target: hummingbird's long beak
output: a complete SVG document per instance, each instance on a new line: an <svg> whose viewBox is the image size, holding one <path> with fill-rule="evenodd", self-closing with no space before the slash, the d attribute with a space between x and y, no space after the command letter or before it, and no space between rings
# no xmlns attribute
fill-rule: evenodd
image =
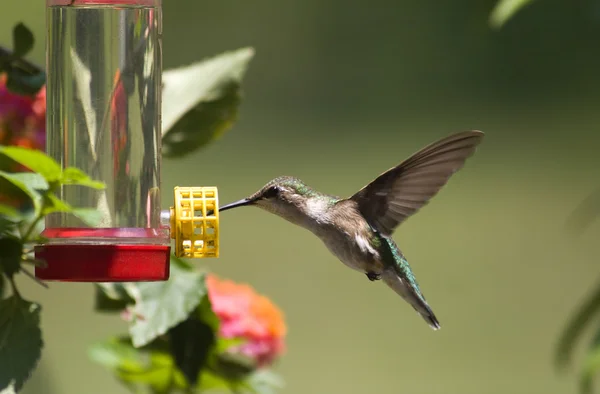
<svg viewBox="0 0 600 394"><path fill-rule="evenodd" d="M221 212L232 208L248 205L252 204L252 200L245 198L238 201L228 204L225 205L219 208L220 213Z"/></svg>

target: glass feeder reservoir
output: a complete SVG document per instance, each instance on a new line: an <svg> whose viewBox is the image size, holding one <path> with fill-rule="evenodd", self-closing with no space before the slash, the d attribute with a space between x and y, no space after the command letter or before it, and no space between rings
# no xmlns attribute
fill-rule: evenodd
<svg viewBox="0 0 600 394"><path fill-rule="evenodd" d="M58 197L77 208L91 208L99 213L101 219L94 228L71 213L54 213L47 216L43 236L46 240L35 248L36 258L46 260L46 267L36 267L36 277L46 280L101 282L166 280L169 276L169 260L172 237L176 241L175 255L185 257L218 257L218 193L216 188L175 188L174 205L170 211L161 211L160 185L161 157L161 137L162 17L161 0L47 0L47 153L64 167L78 167L94 179L105 183L106 188L101 190L69 185L58 191Z"/></svg>

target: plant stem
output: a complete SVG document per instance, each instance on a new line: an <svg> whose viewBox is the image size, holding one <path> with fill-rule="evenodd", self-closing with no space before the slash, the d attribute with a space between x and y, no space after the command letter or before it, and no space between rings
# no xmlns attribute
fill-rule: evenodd
<svg viewBox="0 0 600 394"><path fill-rule="evenodd" d="M38 267L46 268L47 266L47 262L43 260L37 259L23 258L22 261L22 263L27 263L35 266Z"/></svg>
<svg viewBox="0 0 600 394"><path fill-rule="evenodd" d="M37 73L44 71L41 67L33 63L21 58L19 58L14 62L28 72ZM1 46L0 47L0 58L5 57L12 57L13 53L13 52Z"/></svg>
<svg viewBox="0 0 600 394"><path fill-rule="evenodd" d="M45 288L48 289L49 287L46 283L35 277L36 276L24 268L22 267L21 266L20 271L40 285Z"/></svg>
<svg viewBox="0 0 600 394"><path fill-rule="evenodd" d="M36 218L31 224L23 236L23 242L24 244L30 242L29 239L36 226L41 219L43 219L43 216L41 212L40 213ZM43 208L42 206L42 210L43 212Z"/></svg>
<svg viewBox="0 0 600 394"><path fill-rule="evenodd" d="M20 299L22 299L20 292L19 292L13 277L10 277L9 280L14 296L15 296Z"/></svg>

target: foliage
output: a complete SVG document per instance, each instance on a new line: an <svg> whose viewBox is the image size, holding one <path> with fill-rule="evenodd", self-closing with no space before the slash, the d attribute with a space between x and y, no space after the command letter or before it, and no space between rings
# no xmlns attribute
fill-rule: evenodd
<svg viewBox="0 0 600 394"><path fill-rule="evenodd" d="M228 52L205 61L180 68L166 71L163 76L163 154L168 157L180 157L208 144L222 135L234 122L241 99L240 92L240 85L248 64L254 53L253 48L244 48L239 50ZM194 132L199 129L204 132Z"/></svg>
<svg viewBox="0 0 600 394"><path fill-rule="evenodd" d="M595 336L588 344L586 353L583 360L583 366L580 373L580 391L584 394L591 393L593 389L593 378L600 373L600 326L597 321L600 316L600 282L595 287L579 306L567 324L559 339L555 354L556 367L563 369L573 362L573 354L578 343L589 329L596 331ZM575 235L580 235L600 216L600 189L591 193L582 201L578 204L569 217L566 224L569 231Z"/></svg>
<svg viewBox="0 0 600 394"><path fill-rule="evenodd" d="M574 234L582 234L600 215L600 188L591 193L582 201L578 204L569 217L567 221L567 226L570 232Z"/></svg>
<svg viewBox="0 0 600 394"><path fill-rule="evenodd" d="M526 6L533 2L533 0L498 0L490 16L490 25L494 28L498 29L502 27L505 23Z"/></svg>
<svg viewBox="0 0 600 394"><path fill-rule="evenodd" d="M13 92L29 95L39 92L45 83L45 73L37 67L23 59L31 50L34 46L35 41L32 33L24 24L20 23L13 28L13 49L12 53L4 49L0 48L0 73L4 73L8 76L7 85Z"/></svg>
<svg viewBox="0 0 600 394"><path fill-rule="evenodd" d="M40 313L41 307L37 304L25 300L16 293L0 302L0 337L2 341L0 345L0 387L5 388L10 387L13 391L18 392L29 377L41 356L41 350L43 345L40 324Z"/></svg>
<svg viewBox="0 0 600 394"><path fill-rule="evenodd" d="M2 278L10 284L12 295L0 302L0 389L11 387L13 391L18 391L32 372L40 358L43 344L40 326L40 304L28 301L22 297L14 281L14 276L21 272L34 279L34 276L23 264L42 264L32 256L32 245L42 240L35 229L44 216L52 212L66 212L75 214L90 225L94 225L97 218L96 212L73 207L57 198L55 192L64 185L77 185L96 188L104 188L103 184L92 180L80 171L68 168L63 170L58 163L41 152L19 147L0 146L0 157L9 162L15 162L38 173L0 171L0 182L3 186L1 197L10 202L13 196L21 205L10 205L0 202L3 212L11 212L2 216L3 225L0 229L0 266Z"/></svg>
<svg viewBox="0 0 600 394"><path fill-rule="evenodd" d="M93 345L89 350L90 358L106 368L132 392L168 393L182 391L189 393L216 389L270 394L283 384L268 368L283 351L284 324L282 315L274 305L245 286L222 281L172 256L169 280L164 282L118 283L96 283L95 309L99 312L120 315L129 325L129 335L114 336ZM45 242L40 233L44 217L52 212L66 212L77 216L92 227L100 220L97 210L74 207L58 198L57 190L74 185L101 190L105 186L76 168L65 168L40 151L45 141L45 74L41 68L24 59L35 43L33 34L21 23L13 29L13 50L0 49L0 392L18 392L35 368L41 354L43 343L40 319L41 305L23 298L13 278L21 272L44 286L25 266L46 264L33 257L33 245ZM217 56L182 68L165 71L163 77L163 154L172 157L179 157L206 146L231 127L236 118L241 99L241 82L253 53L250 47ZM262 335L247 330L227 331L230 326L242 327L251 320ZM277 345L264 348L266 341ZM224 308L223 302L236 301Z"/></svg>
<svg viewBox="0 0 600 394"><path fill-rule="evenodd" d="M558 369L562 370L573 363L573 354L579 341L581 341L586 331L591 329L595 334L588 344L580 374L580 393L585 394L591 393L593 389L593 378L600 373L600 326L598 322L600 317L600 282L584 300L579 306L567 324L560 336L555 351L555 364ZM589 194L586 198L577 205L566 222L567 229L573 234L582 234L600 215L600 188ZM534 0L499 0L490 17L490 22L493 27L499 28L525 6L529 5Z"/></svg>
<svg viewBox="0 0 600 394"><path fill-rule="evenodd" d="M148 388L154 393L169 393L176 389L188 392L202 392L209 389L230 389L236 392L247 391L257 393L268 393L282 385L282 381L266 368L278 356L282 349L272 350L269 356L269 364L263 364L261 354L242 352L242 346L256 341L254 337L241 333L231 336L224 332L222 324L230 314L218 312L227 307L232 314L240 313L239 322L248 321L251 317L245 306L256 301L261 302L265 298L253 292L247 293L248 286L234 284L234 290L227 293L233 297L244 291L244 302L231 302L222 298L218 291L211 291L210 283L217 279L213 275L197 271L180 259L171 257L171 277L168 282L156 283L100 284L96 308L106 312L104 297L119 303L123 308L122 316L129 322L129 335L111 338L93 345L90 349L90 357L109 370L133 392L140 392L140 388ZM267 332L271 326L283 325L282 317L257 323ZM111 308L110 312L117 313L119 308ZM230 286L232 282L220 282Z"/></svg>
<svg viewBox="0 0 600 394"><path fill-rule="evenodd" d="M564 368L571 362L572 357L577 341L580 340L586 329L600 313L600 286L597 286L593 293L583 302L570 321L560 337L556 351L556 364L558 368ZM587 353L584 359L584 365L580 375L581 389L582 393L592 393L592 382L594 377L600 370L600 327L596 327L597 332L595 338L590 342Z"/></svg>

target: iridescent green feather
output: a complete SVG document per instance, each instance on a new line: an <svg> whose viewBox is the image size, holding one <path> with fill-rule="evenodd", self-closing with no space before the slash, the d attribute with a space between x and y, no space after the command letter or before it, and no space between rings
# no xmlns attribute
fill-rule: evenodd
<svg viewBox="0 0 600 394"><path fill-rule="evenodd" d="M265 187L273 185L278 185L291 188L297 192L300 195L305 197L322 199L327 201L330 206L342 200L342 199L336 196L327 195L314 190L299 179L294 177L288 176L281 176L270 181Z"/></svg>
<svg viewBox="0 0 600 394"><path fill-rule="evenodd" d="M386 261L393 261L397 268L402 279L408 282L418 295L424 300L424 298L420 290L419 286L408 262L399 249L395 242L389 237L378 234L377 235L383 242L383 246L379 248L383 258Z"/></svg>

